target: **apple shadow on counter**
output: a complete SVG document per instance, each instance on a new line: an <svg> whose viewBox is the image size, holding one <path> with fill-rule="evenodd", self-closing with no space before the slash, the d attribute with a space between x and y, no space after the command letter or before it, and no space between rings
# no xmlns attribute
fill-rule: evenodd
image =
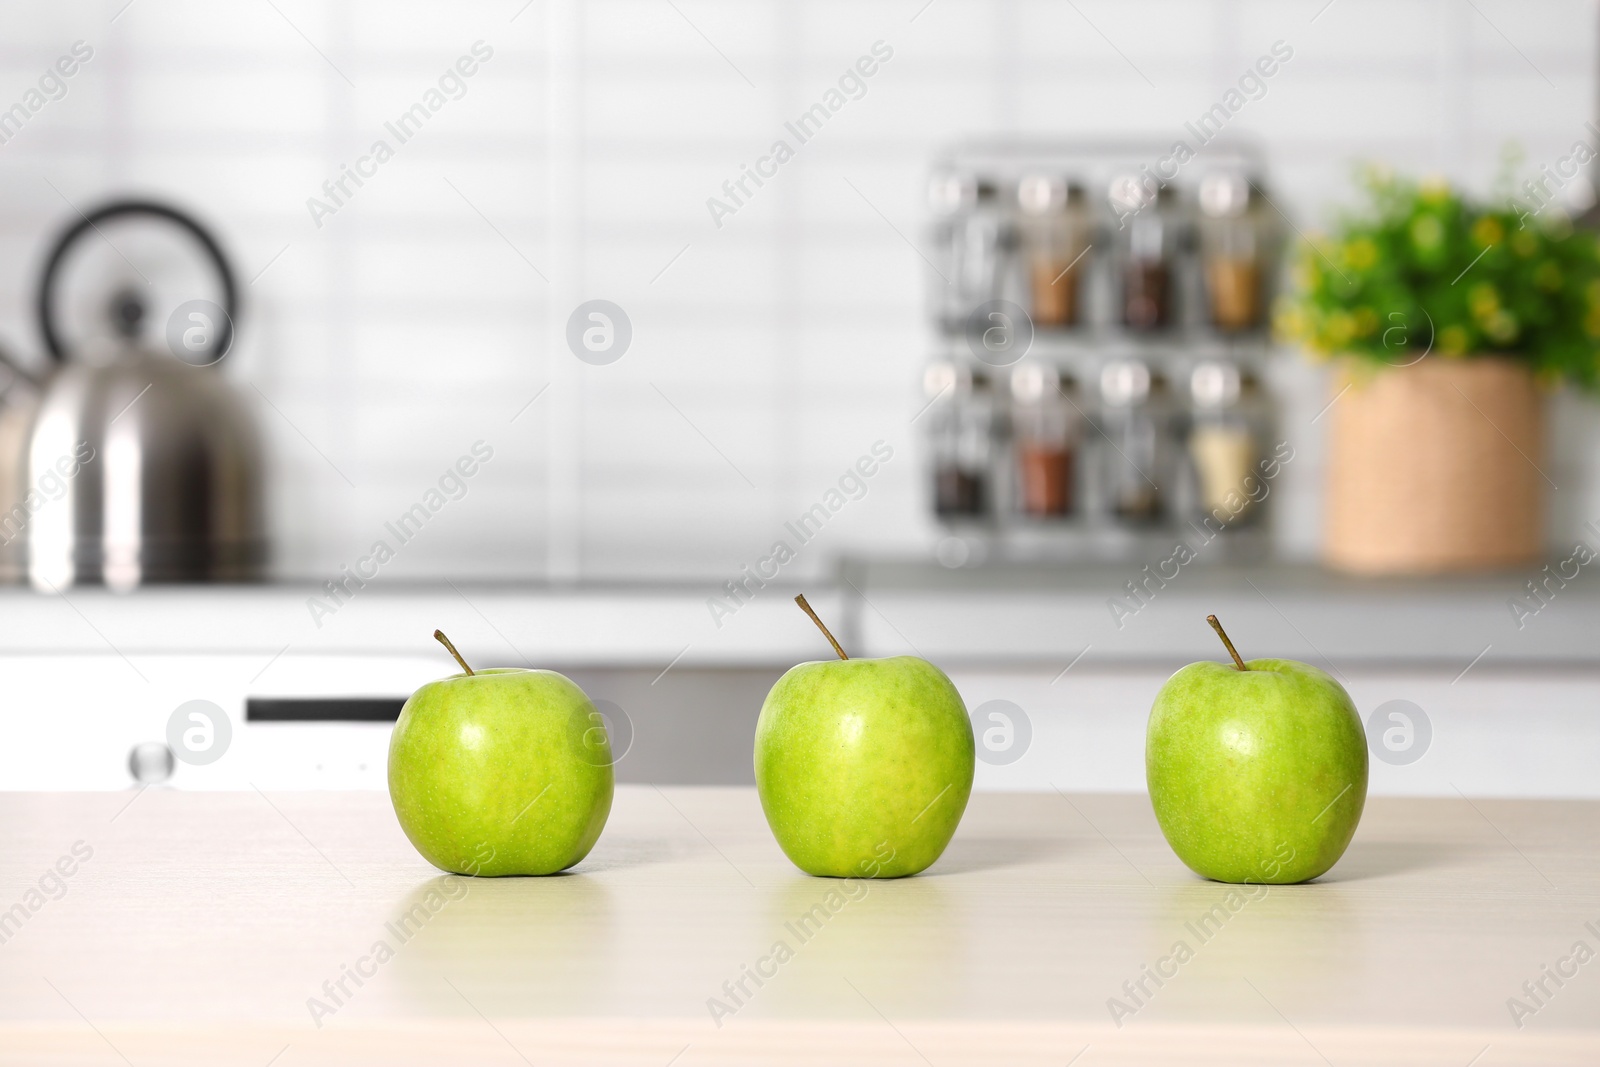
<svg viewBox="0 0 1600 1067"><path fill-rule="evenodd" d="M581 873L595 873L607 870L641 867L678 861L692 856L695 851L680 846L673 842L645 836L622 836L602 834L594 849L570 871Z"/></svg>
<svg viewBox="0 0 1600 1067"><path fill-rule="evenodd" d="M1424 841L1375 841L1363 843L1358 838L1331 869L1308 884L1330 884L1377 879L1421 871L1447 869L1469 858L1468 853L1459 847Z"/></svg>
<svg viewBox="0 0 1600 1067"><path fill-rule="evenodd" d="M1073 850L1074 841L1057 837L963 837L958 833L943 854L922 876L952 875L1019 867L1060 858Z"/></svg>
<svg viewBox="0 0 1600 1067"><path fill-rule="evenodd" d="M575 869L556 876L479 877L442 875L416 883L391 905L391 918L382 931L390 950L382 969L395 1004L411 1013L469 1015L481 1009L488 1016L521 1016L530 1013L598 1013L618 981L613 957L618 937L617 903L613 889ZM470 991L471 1003L461 999L461 990ZM460 989L445 984L445 976Z"/></svg>

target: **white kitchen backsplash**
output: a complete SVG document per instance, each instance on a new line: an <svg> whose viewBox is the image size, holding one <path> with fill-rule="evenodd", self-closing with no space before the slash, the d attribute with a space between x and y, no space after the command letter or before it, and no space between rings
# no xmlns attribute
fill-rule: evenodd
<svg viewBox="0 0 1600 1067"><path fill-rule="evenodd" d="M1489 187L1504 143L1518 142L1532 166L1561 157L1594 115L1596 12L1591 0L1304 0L892 0L464 0L289 0L220 4L191 0L35 0L9 6L0 61L0 117L0 340L27 353L39 348L30 309L43 243L80 208L123 191L165 196L193 205L222 231L246 285L247 311L229 372L258 388L275 463L272 493L281 571L324 579L361 555L479 441L493 460L383 567L385 576L492 575L597 579L650 575L724 581L769 552L775 536L880 440L894 455L784 572L813 575L841 550L922 551L930 542L915 427L919 371L928 354L920 294L925 164L941 144L966 135L1176 138L1277 41L1294 54L1226 129L1264 144L1279 204L1305 229L1348 193L1351 161L1363 155ZM1281 485L1279 541L1287 555L1310 555L1316 544L1321 378L1286 352L1273 373L1300 457ZM1588 403L1560 404L1553 541L1600 514L1599 419ZM619 304L633 327L627 353L610 365L579 362L564 341L573 308L595 298ZM867 56L875 68L789 159L760 164L777 139ZM725 186L759 164L770 173L731 205ZM78 56L71 76L51 77L61 56Z"/></svg>

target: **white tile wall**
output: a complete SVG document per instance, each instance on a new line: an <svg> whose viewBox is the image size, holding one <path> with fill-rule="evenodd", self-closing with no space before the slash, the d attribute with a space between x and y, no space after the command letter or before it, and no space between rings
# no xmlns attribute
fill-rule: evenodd
<svg viewBox="0 0 1600 1067"><path fill-rule="evenodd" d="M911 416L924 349L917 254L924 163L943 141L992 131L1056 137L1174 135L1278 38L1296 55L1232 126L1266 142L1282 206L1307 226L1348 191L1349 162L1366 155L1488 187L1504 143L1517 140L1534 162L1559 154L1593 114L1596 14L1593 0L1303 0L867 0L459 0L451 5L415 0L32 0L11 5L0 53L0 108L80 38L96 56L0 155L0 338L12 349L37 347L28 309L42 243L79 207L129 189L190 202L222 229L248 285L248 318L230 371L273 401L261 414L277 460L273 491L283 572L323 576L360 552L478 437L492 442L496 458L385 574L722 577L754 557L877 438L893 443L896 457L797 564L796 574L844 548L912 549L927 544ZM704 201L879 38L895 50L868 86L735 217L713 227ZM336 216L314 227L304 202L480 38L495 56ZM1600 513L1599 419L1587 404L1561 405L1556 532ZM560 340L570 307L595 296L619 302L634 321L633 349L612 367L579 365ZM1306 456L1283 486L1285 551L1305 555L1315 548L1318 451L1308 428ZM1277 374L1292 420L1308 421L1322 405L1319 378L1286 354ZM565 70L577 109L551 127L551 80Z"/></svg>

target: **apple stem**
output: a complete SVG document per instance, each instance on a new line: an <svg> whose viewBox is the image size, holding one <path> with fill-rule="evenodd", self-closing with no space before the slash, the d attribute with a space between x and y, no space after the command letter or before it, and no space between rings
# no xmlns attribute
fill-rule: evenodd
<svg viewBox="0 0 1600 1067"><path fill-rule="evenodd" d="M449 652L459 664L468 676L473 676L475 673L460 654L447 636L441 630L435 629L433 635Z"/></svg>
<svg viewBox="0 0 1600 1067"><path fill-rule="evenodd" d="M849 658L842 647L809 604L804 595L800 594L794 598L796 603L813 621L830 643L841 660L848 660Z"/></svg>
<svg viewBox="0 0 1600 1067"><path fill-rule="evenodd" d="M1244 672L1249 669L1241 658L1235 647L1223 628L1216 616L1212 614L1207 616L1207 621L1216 632L1227 649L1237 669Z"/></svg>

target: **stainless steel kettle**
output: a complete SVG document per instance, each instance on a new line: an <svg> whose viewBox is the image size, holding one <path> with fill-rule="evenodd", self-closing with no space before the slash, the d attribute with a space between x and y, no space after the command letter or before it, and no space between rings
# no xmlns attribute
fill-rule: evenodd
<svg viewBox="0 0 1600 1067"><path fill-rule="evenodd" d="M218 362L231 346L238 299L233 273L217 242L197 221L168 205L147 201L117 201L83 215L59 236L46 262L36 303L40 330L53 366L39 377L11 363L19 378L0 413L0 449L8 431L23 444L9 460L12 502L0 514L0 553L22 540L27 578L42 592L98 582L122 591L147 583L258 580L264 576L268 552L264 526L262 452L250 410L223 377ZM138 215L179 227L203 250L221 285L222 305L196 300L192 326L181 331L183 352L156 349L142 338L146 309L133 288L120 290L109 301L116 339L103 349L68 352L57 324L57 279L69 250L86 235L102 235L101 223ZM26 434L14 429L25 418Z"/></svg>

